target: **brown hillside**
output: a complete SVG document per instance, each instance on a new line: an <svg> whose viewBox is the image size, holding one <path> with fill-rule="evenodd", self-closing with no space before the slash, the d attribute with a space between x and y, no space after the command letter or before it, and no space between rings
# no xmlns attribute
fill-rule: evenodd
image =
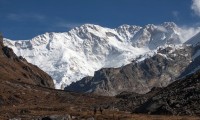
<svg viewBox="0 0 200 120"><path fill-rule="evenodd" d="M46 87L54 88L54 84L52 79L49 75L38 68L38 67L27 62L24 58L16 56L12 49L8 48L8 47L3 45L3 38L4 37L0 36L0 80L7 80L19 82L30 84L37 85L41 86Z"/></svg>

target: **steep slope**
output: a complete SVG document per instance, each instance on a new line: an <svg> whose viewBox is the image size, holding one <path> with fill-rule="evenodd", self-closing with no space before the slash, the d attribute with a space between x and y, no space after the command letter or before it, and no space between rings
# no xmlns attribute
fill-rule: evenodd
<svg viewBox="0 0 200 120"><path fill-rule="evenodd" d="M116 100L115 98L105 97L83 94L71 93L59 90L55 90L52 78L44 72L37 67L29 63L22 57L17 57L11 49L3 45L3 38L4 37L0 36L0 107L1 105L0 114L0 120L16 119L20 119L27 120L32 119L39 120L49 118L45 116L50 116L57 120L70 118L76 119L93 118L93 107L95 106L97 107L101 105L112 105ZM108 110L110 112L118 113L120 118L124 114L131 116L131 115L123 112L121 113L116 111L112 111ZM98 117L101 118L109 118L113 117L108 115Z"/></svg>
<svg viewBox="0 0 200 120"><path fill-rule="evenodd" d="M22 57L17 57L13 51L9 48L3 45L3 38L4 37L0 36L0 79L1 81L8 80L16 82L18 82L30 84L46 87L54 88L54 84L52 78L46 73L41 70L36 66L29 63Z"/></svg>
<svg viewBox="0 0 200 120"><path fill-rule="evenodd" d="M197 46L193 46L192 57L192 61L191 62L180 76L180 78L186 76L184 75L188 75L194 73L200 69L200 61L199 63L200 59L200 45L195 45ZM199 40L200 42L200 39Z"/></svg>
<svg viewBox="0 0 200 120"><path fill-rule="evenodd" d="M11 47L18 56L22 56L32 63L38 66L43 70L53 77L54 81L55 79L56 88L63 88L67 85L72 84L70 83L76 81L86 76L93 76L94 72L102 68L114 67L114 68L131 63L132 60L138 56L155 49L159 46L171 44L179 44L183 42L182 38L181 29L176 24L172 23L164 23L160 25L154 25L150 24L143 27L137 26L123 25L115 29L111 29L102 27L97 25L87 24L77 27L73 29L68 32L60 33L47 33L38 36L30 40L22 41L12 41L7 39L3 40L5 45Z"/></svg>
<svg viewBox="0 0 200 120"><path fill-rule="evenodd" d="M146 46L150 49L153 50L160 46L162 46L168 44L178 44L182 43L181 40L181 28L180 28L174 23L170 23L166 22L160 25L157 25L149 24L142 28L131 38L132 45L138 47L142 47Z"/></svg>
<svg viewBox="0 0 200 120"><path fill-rule="evenodd" d="M119 68L104 68L98 71L96 71L94 77L86 77L79 81L75 83L73 83L69 86L65 88L65 90L81 92L89 92L98 94L103 95L107 95L111 96L116 95L124 91L133 92L142 94L147 92L149 91L154 87L164 87L166 86L180 76L181 74L190 63L192 60L192 53L193 49L192 46L186 45L180 45L176 46L172 45L172 46L161 47L157 49L153 55L143 60L144 56L142 56L137 59L130 64L123 66Z"/></svg>
<svg viewBox="0 0 200 120"><path fill-rule="evenodd" d="M198 33L190 39L189 40L184 43L186 44L190 44L194 46L195 46L200 44L200 32Z"/></svg>
<svg viewBox="0 0 200 120"><path fill-rule="evenodd" d="M117 102L116 102L115 106L120 110L124 111L128 111L132 112L137 108L144 104L146 102L151 98L157 94L157 93L163 89L164 88L157 88L155 87L151 89L151 91L145 94L139 94L132 92L123 92L115 96L116 98L121 99Z"/></svg>
<svg viewBox="0 0 200 120"><path fill-rule="evenodd" d="M187 44L192 45L193 49L192 54L193 58L192 56L192 62L190 64L185 70L180 77L183 77L185 75L194 73L198 70L200 69L200 61L199 63L200 57L200 33L198 33L190 39L185 42L184 44Z"/></svg>
<svg viewBox="0 0 200 120"><path fill-rule="evenodd" d="M146 102L141 106L138 108L133 111L135 112L143 113L156 114L165 114L184 115L192 115L197 114L195 115L200 115L200 100L199 102L200 94L200 71L197 71L197 72L191 75L186 77L171 84L167 87L162 90L153 97Z"/></svg>

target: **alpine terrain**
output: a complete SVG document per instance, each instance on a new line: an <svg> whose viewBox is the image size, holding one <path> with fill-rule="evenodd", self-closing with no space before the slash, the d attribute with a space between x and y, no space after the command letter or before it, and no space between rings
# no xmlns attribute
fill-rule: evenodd
<svg viewBox="0 0 200 120"><path fill-rule="evenodd" d="M68 32L60 33L47 33L35 37L29 40L14 40L4 39L4 45L11 47L17 55L26 58L31 63L36 65L49 74L54 80L55 85L57 89L62 89L74 82L78 81L87 76L92 76L98 74L97 70L106 71L101 68L118 68L123 66L127 69L131 69L131 66L138 66L135 71L146 69L145 65L149 65L152 63L154 65L154 71L149 70L138 73L138 78L145 78L145 82L138 79L137 82L141 82L145 89L140 92L141 93L148 91L156 84L156 86L165 86L179 76L179 75L188 64L188 61L191 61L191 48L186 45L186 50L187 54L184 53L184 45L180 45L193 35L185 35L185 30L179 27L175 23L167 22L160 25L149 24L143 27L138 26L124 25L114 29L105 28L98 25L86 24L79 27L76 27ZM119 86L115 85L112 89L119 88L119 90L107 94L114 95L124 90L123 88L128 87L125 85ZM178 63L178 60L172 61L177 58L179 59L186 58L185 64ZM130 86L134 85L137 93L141 85L137 86L136 84L131 82ZM165 48L161 47L165 52L159 51L159 46L166 46L168 50L164 50ZM125 69L121 70L113 69L115 73L120 72L126 72ZM177 65L177 69L170 70L175 62ZM158 78L162 79L163 83L156 83ZM128 66L126 65L133 62L137 57L136 63ZM163 65L155 66L159 61ZM162 69L165 73L156 73ZM148 76L151 76L151 81L147 80ZM169 65L169 67L163 68L165 65ZM130 78L123 76L119 75L123 78ZM144 61L145 57L149 59ZM166 77L167 81L163 81ZM151 55L154 58L150 59ZM126 83L129 84L130 81ZM160 54L155 55L156 53Z"/></svg>
<svg viewBox="0 0 200 120"><path fill-rule="evenodd" d="M13 51L9 48L3 45L3 39L0 35L0 94L0 107L1 105L0 114L0 119L3 120L33 120L31 119L38 120L73 120L82 119L80 120L97 119L116 119L125 120L144 119L148 119L152 120L158 117L158 116L142 115L134 115L117 108L121 108L118 101L123 99L120 98L99 96L91 94L84 94L78 93L68 92L61 90L57 90L53 89L54 85L51 77L37 67L29 63L25 59L21 57L17 57ZM183 118L180 116L169 116L159 115L160 119L166 119L164 118L175 120ZM198 118L194 116L190 117L184 117L185 118L190 119L194 119ZM94 115L94 109L95 107L98 111ZM102 114L99 110L100 107L102 110Z"/></svg>
<svg viewBox="0 0 200 120"><path fill-rule="evenodd" d="M0 112L0 119L48 119L52 120L67 119L123 119L127 120L136 119L193 119L197 119L200 112L199 100L199 89L200 47L199 43L200 34L193 35L193 37L184 37L183 30L173 23L165 23L159 26L153 25L148 25L144 27L140 27L124 25L116 29L111 29L105 28L95 25L88 24L75 28L67 33L47 33L31 40L21 41L16 41L0 38L0 93L0 103L1 107ZM57 88L65 88L65 90L55 90L54 87L53 79L39 68L45 69L54 79ZM192 116L164 116L166 115L194 115ZM28 61L39 64L39 67L31 64ZM147 115L147 113L157 115ZM10 48L8 46L12 47L14 51ZM136 113L144 113L142 114L134 114Z"/></svg>

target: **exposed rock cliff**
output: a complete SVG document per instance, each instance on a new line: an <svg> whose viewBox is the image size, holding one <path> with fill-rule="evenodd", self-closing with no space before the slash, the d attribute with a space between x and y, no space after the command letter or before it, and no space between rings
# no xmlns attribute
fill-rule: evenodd
<svg viewBox="0 0 200 120"><path fill-rule="evenodd" d="M172 82L181 75L181 74L190 63L192 60L192 53L193 49L191 46L183 45L176 48L174 47L176 46L168 46L163 48L159 48L156 52L158 52L151 57L149 57L144 60L140 61L140 58L136 59L137 60L132 63L127 65L119 68L104 68L98 71L96 71L94 77L86 77L82 79L82 80L75 83L73 83L69 86L65 88L67 90L79 92L89 92L98 94L103 95L107 95L111 96L116 95L124 91L126 91L138 93L146 93L152 89L154 87L165 87Z"/></svg>
<svg viewBox="0 0 200 120"><path fill-rule="evenodd" d="M171 84L167 87L162 90L153 97L146 102L142 105L133 111L136 112L142 113L157 114L166 114L185 115L200 115L200 71L197 72L183 79L177 81Z"/></svg>

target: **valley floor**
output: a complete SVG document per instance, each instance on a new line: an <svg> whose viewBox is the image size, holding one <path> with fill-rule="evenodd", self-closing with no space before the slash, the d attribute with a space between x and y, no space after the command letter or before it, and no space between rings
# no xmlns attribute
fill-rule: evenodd
<svg viewBox="0 0 200 120"><path fill-rule="evenodd" d="M20 119L24 120L31 119L41 120L42 119L46 119L46 120L55 118L58 120L64 118L69 119L89 119L91 120L95 118L98 120L105 120L103 119L112 120L160 120L164 119L169 120L200 120L200 118L195 116L166 116L154 115L132 114L128 112L119 111L115 108L113 104L119 100L113 97L104 97L95 95L87 94L83 94L68 92L57 90L30 85L25 84L11 81L7 81L1 80L0 83L0 119ZM103 113L101 115L99 109L100 105L103 109ZM97 112L94 116L94 110L95 106L97 108Z"/></svg>
<svg viewBox="0 0 200 120"><path fill-rule="evenodd" d="M26 107L18 106L12 107L14 106L9 106L5 107L1 110L0 119L14 119L25 120L29 119L40 120L58 120L62 119L71 120L80 120L78 119L85 120L94 120L92 119L99 120L200 120L200 117L196 116L174 116L156 115L134 114L129 114L131 113L117 111L105 110L103 114L98 113L94 116L92 111L89 110L85 112L79 111L81 112L73 111L69 111L69 109L64 106L32 106ZM9 113L14 112L14 114L11 114Z"/></svg>

